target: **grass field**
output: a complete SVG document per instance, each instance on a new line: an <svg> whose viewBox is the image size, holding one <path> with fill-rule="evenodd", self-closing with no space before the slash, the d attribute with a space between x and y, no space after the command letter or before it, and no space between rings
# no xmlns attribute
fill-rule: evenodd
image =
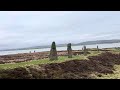
<svg viewBox="0 0 120 90"><path fill-rule="evenodd" d="M73 56L73 58L69 58L66 56L59 56L59 59L58 60L50 61L49 58L38 60L33 60L25 62L16 63L12 63L0 64L0 69L11 69L19 67L23 67L33 65L44 64L55 63L59 63L71 60L77 59L81 60L82 59L87 59L88 56L91 56L97 55L101 53L100 51L99 53L96 51L92 51L94 52L90 52L92 53L87 55L87 56L81 55Z"/></svg>
<svg viewBox="0 0 120 90"><path fill-rule="evenodd" d="M9 69L13 69L13 72L15 68L23 67L27 69L26 70L29 68L25 66L37 66L41 64L45 64L56 63L60 63L72 60L89 60L88 57L91 56L95 56L100 54L105 51L98 51L100 52L96 51L88 51L91 53L85 56L83 55L77 55L72 57L74 58L69 58L66 56L60 56L59 55L58 60L56 60L50 61L49 58L38 60L34 60L23 62L16 63L12 63L0 64L0 70L3 70L4 72L4 69L9 71ZM115 68L114 73L110 74L106 74L100 73L96 72L98 73L93 72L92 75L97 79L120 79L120 65L114 65L114 70ZM110 49L112 50L108 52L116 53L120 53L120 50L116 49ZM8 73L10 72L5 72L7 73L1 73L2 76L0 77L7 77L4 75L9 75L7 76L11 75L10 77L12 77L12 75ZM39 73L37 72L35 72L35 73ZM33 71L34 73L34 69ZM16 71L15 73L17 73ZM17 77L17 74L16 75Z"/></svg>
<svg viewBox="0 0 120 90"><path fill-rule="evenodd" d="M90 51L91 54L86 55L88 56L81 55L73 56L73 58L69 58L66 56L59 56L59 59L58 60L50 61L49 58L38 60L34 60L23 62L16 63L12 63L0 64L0 69L11 69L19 67L23 67L33 65L44 64L55 63L59 63L71 60L77 59L81 60L82 59L89 59L86 57L91 56L95 56L100 54L101 53L103 52L101 51L97 52L99 51ZM115 49L111 51L117 53L120 52L120 50Z"/></svg>
<svg viewBox="0 0 120 90"><path fill-rule="evenodd" d="M0 69L11 69L19 67L23 67L33 65L42 64L55 63L59 63L71 60L75 59L79 59L79 60L83 59L87 59L87 56L81 55L76 55L78 56L73 56L73 58L69 58L66 56L60 56L58 60L56 60L50 61L49 58L38 60L33 60L25 62L16 63L12 63L0 64Z"/></svg>

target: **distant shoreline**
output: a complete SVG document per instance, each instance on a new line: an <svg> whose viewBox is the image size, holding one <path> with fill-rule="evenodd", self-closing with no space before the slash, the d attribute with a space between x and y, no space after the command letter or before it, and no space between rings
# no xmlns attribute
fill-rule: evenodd
<svg viewBox="0 0 120 90"><path fill-rule="evenodd" d="M120 43L120 39L113 39L109 40L99 40L93 41L89 41L78 43L74 44L76 43L72 43L72 46L77 46L88 45L92 45L103 44L107 44ZM24 48L8 49L0 50L1 51L8 51L19 50L23 50L36 49L42 49L49 48L52 46L50 45L46 45L42 46L36 46ZM64 47L68 45L66 44L57 44L56 42L56 46L59 47Z"/></svg>
<svg viewBox="0 0 120 90"><path fill-rule="evenodd" d="M11 51L24 50L28 50L41 49L46 49L51 47L49 45L48 47L36 48L26 48L14 49L1 50L0 51L0 52L5 51ZM97 44L82 44L84 45L78 44L72 44L72 46L78 46L91 45L98 45L98 43ZM62 46L56 45L58 47L67 47L67 45L60 45ZM114 43L99 43L100 44L116 44ZM116 42L119 43L120 43L120 42ZM113 48L115 48L114 46Z"/></svg>

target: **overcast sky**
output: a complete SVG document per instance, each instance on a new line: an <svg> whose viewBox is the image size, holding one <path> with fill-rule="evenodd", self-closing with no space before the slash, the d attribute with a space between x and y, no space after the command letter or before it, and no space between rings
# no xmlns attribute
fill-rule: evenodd
<svg viewBox="0 0 120 90"><path fill-rule="evenodd" d="M79 43L84 41L110 39L120 39L120 12L118 11L72 11L0 11L0 49L13 48L18 48L35 46L44 45L50 45L53 40L54 42L55 40L56 44L69 43L69 42L74 43Z"/></svg>

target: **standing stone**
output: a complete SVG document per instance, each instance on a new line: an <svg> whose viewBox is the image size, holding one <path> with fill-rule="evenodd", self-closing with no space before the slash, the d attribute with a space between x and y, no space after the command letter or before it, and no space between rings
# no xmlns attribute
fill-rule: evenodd
<svg viewBox="0 0 120 90"><path fill-rule="evenodd" d="M69 43L68 45L67 43L67 48L68 54L68 58L72 58L72 52L71 43Z"/></svg>
<svg viewBox="0 0 120 90"><path fill-rule="evenodd" d="M84 55L87 55L87 50L86 46L83 47Z"/></svg>
<svg viewBox="0 0 120 90"><path fill-rule="evenodd" d="M50 57L49 55L50 60L58 60L57 52L56 47L56 46L55 42L52 42L50 53Z"/></svg>
<svg viewBox="0 0 120 90"><path fill-rule="evenodd" d="M99 47L97 45L97 50L99 53Z"/></svg>

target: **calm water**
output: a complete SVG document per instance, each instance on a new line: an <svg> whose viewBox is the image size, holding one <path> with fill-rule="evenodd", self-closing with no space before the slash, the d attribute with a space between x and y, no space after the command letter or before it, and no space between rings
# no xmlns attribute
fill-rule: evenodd
<svg viewBox="0 0 120 90"><path fill-rule="evenodd" d="M36 49L23 50L7 51L0 51L0 55L6 55L13 54L24 53L28 53L31 52L29 51L34 52L34 50L36 51L35 52L50 51L50 48L45 48L43 49ZM116 47L120 47L120 43L115 43L111 44L103 44L90 45L86 45L87 48L96 48L97 46L98 45L100 49L101 48L107 48ZM75 50L81 50L83 46L72 46L72 49ZM68 48L66 47L57 47L58 52L60 50L65 50Z"/></svg>

